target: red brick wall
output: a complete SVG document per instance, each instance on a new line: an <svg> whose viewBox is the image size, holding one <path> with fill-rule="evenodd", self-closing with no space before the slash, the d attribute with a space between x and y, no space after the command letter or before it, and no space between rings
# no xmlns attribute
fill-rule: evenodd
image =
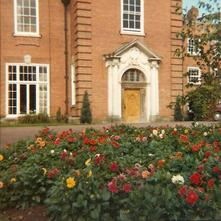
<svg viewBox="0 0 221 221"><path fill-rule="evenodd" d="M55 115L56 112L59 106L64 110L65 91L64 82L65 69L64 58L64 8L61 1L47 0L39 0L39 28L41 37L18 37L14 36L14 15L13 1L1 0L1 16L0 20L1 34L1 89L1 100L0 115L5 115L5 63L24 63L24 55L28 54L32 56L32 63L50 64L50 98L51 104L50 103L51 115Z"/></svg>

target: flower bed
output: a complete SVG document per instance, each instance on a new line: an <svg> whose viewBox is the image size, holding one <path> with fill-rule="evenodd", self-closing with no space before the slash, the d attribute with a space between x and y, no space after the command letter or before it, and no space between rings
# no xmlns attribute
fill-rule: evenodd
<svg viewBox="0 0 221 221"><path fill-rule="evenodd" d="M167 127L161 128L133 128L122 125L97 131L93 129L88 129L80 133L69 130L58 134L46 128L42 130L35 140L18 143L7 149L0 149L0 210L16 206L24 208L36 204L43 204L47 206L49 218L56 221L96 221L100 220L109 221L129 221L135 219L139 221L146 220L197 220L201 219L212 220L221 220L221 126L212 127L196 126L190 129L182 127L172 128Z"/></svg>

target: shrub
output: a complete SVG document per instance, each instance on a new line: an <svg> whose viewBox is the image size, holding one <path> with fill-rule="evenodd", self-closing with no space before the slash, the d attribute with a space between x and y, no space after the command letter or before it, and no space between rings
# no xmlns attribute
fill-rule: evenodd
<svg viewBox="0 0 221 221"><path fill-rule="evenodd" d="M183 119L183 117L181 107L181 99L183 99L179 96L177 96L175 105L174 110L174 120L177 121L182 121Z"/></svg>
<svg viewBox="0 0 221 221"><path fill-rule="evenodd" d="M61 122L63 118L62 114L61 113L61 108L59 107L56 113L56 120L57 122Z"/></svg>
<svg viewBox="0 0 221 221"><path fill-rule="evenodd" d="M48 123L50 120L48 115L44 113L40 113L37 115L34 114L30 115L25 115L18 118L18 122L24 124L28 124L43 123Z"/></svg>
<svg viewBox="0 0 221 221"><path fill-rule="evenodd" d="M89 96L87 91L85 91L83 99L83 103L81 111L80 122L81 123L89 123L89 125L92 121L92 116L90 106L89 97L87 96Z"/></svg>

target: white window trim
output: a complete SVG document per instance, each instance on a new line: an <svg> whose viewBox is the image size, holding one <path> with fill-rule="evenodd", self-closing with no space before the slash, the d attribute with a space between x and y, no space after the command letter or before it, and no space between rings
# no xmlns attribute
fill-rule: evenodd
<svg viewBox="0 0 221 221"><path fill-rule="evenodd" d="M194 44L195 50L196 51L190 52L189 49L189 41L193 39L189 37L188 39L187 37L187 54L191 56L199 56L200 54L200 50L198 49L197 51L196 44L195 46ZM195 44L195 42L193 43Z"/></svg>
<svg viewBox="0 0 221 221"><path fill-rule="evenodd" d="M188 84L193 85L201 85L201 69L198 67L188 67L187 69L188 77L187 75L187 80ZM189 71L192 69L196 70L197 69L199 73L199 81L197 82L190 82L189 79Z"/></svg>
<svg viewBox="0 0 221 221"><path fill-rule="evenodd" d="M23 116L26 114L9 114L8 111L8 85L11 81L8 80L8 67L11 66L17 66L17 68L22 65L29 66L46 66L48 71L48 73L47 78L48 76L47 83L44 84L47 84L47 113L50 117L50 68L49 64L44 64L32 63L28 64L24 63L6 63L5 68L5 80L6 78L5 84L6 82L5 91L5 99L6 97L5 104L5 108L6 118L11 119L18 118L19 116ZM36 87L36 114L40 113L39 112L39 87ZM16 96L17 104L16 103L17 109L17 113L18 111L18 107L20 107L20 100L17 98L20 97L20 90L17 90ZM36 72L36 81L34 81L40 83L39 78L39 72ZM12 82L17 82L16 86L17 84L18 86L18 82L20 83L20 81L18 81L19 78L19 72L16 73L17 77L16 76L17 80ZM26 84L32 84L35 82L31 81L25 81Z"/></svg>
<svg viewBox="0 0 221 221"><path fill-rule="evenodd" d="M36 0L36 14L37 22L36 27L37 31L35 32L21 32L17 31L17 0L14 0L14 36L21 36L36 37L41 37L39 31L39 0Z"/></svg>
<svg viewBox="0 0 221 221"><path fill-rule="evenodd" d="M76 104L76 73L75 66L73 63L71 66L71 102L72 106L75 106Z"/></svg>
<svg viewBox="0 0 221 221"><path fill-rule="evenodd" d="M145 36L144 27L144 0L141 0L141 26L140 30L136 30L138 31L131 29L125 29L123 26L123 0L121 0L121 34L132 35Z"/></svg>

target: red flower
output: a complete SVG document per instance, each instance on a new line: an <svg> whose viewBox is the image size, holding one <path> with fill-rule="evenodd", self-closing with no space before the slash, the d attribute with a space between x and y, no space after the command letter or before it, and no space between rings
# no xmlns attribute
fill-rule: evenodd
<svg viewBox="0 0 221 221"><path fill-rule="evenodd" d="M218 148L219 146L219 142L218 141L214 141L213 144L215 148Z"/></svg>
<svg viewBox="0 0 221 221"><path fill-rule="evenodd" d="M195 152L199 151L199 150L201 146L198 144L192 146L192 151Z"/></svg>
<svg viewBox="0 0 221 221"><path fill-rule="evenodd" d="M172 133L172 135L175 135L173 136L177 135L178 132L175 130L173 130Z"/></svg>
<svg viewBox="0 0 221 221"><path fill-rule="evenodd" d="M209 179L207 183L209 188L213 189L214 187L215 180L212 178L210 179Z"/></svg>
<svg viewBox="0 0 221 221"><path fill-rule="evenodd" d="M91 139L89 143L91 144L89 145L96 145L96 141L97 140Z"/></svg>
<svg viewBox="0 0 221 221"><path fill-rule="evenodd" d="M201 175L197 172L196 172L189 177L189 178L192 184L199 185L201 182Z"/></svg>
<svg viewBox="0 0 221 221"><path fill-rule="evenodd" d="M126 182L123 186L123 191L127 193L131 192L132 186L131 188L131 184L127 183Z"/></svg>
<svg viewBox="0 0 221 221"><path fill-rule="evenodd" d="M59 145L60 143L60 138L59 137L57 138L56 139L54 142L55 145Z"/></svg>
<svg viewBox="0 0 221 221"><path fill-rule="evenodd" d="M183 197L186 193L187 189L186 186L182 186L179 190L179 192L178 192L181 197Z"/></svg>
<svg viewBox="0 0 221 221"><path fill-rule="evenodd" d="M106 141L107 140L103 137L99 137L98 140L98 141L100 144L104 144Z"/></svg>
<svg viewBox="0 0 221 221"><path fill-rule="evenodd" d="M63 161L67 156L68 155L66 151L63 151L60 156Z"/></svg>
<svg viewBox="0 0 221 221"><path fill-rule="evenodd" d="M54 135L53 134L49 134L48 137L51 141L54 137Z"/></svg>
<svg viewBox="0 0 221 221"><path fill-rule="evenodd" d="M219 152L220 150L220 148L218 147L214 147L213 151L214 149L214 152Z"/></svg>
<svg viewBox="0 0 221 221"><path fill-rule="evenodd" d="M211 152L210 151L206 151L205 153L205 157L208 158L211 154Z"/></svg>
<svg viewBox="0 0 221 221"><path fill-rule="evenodd" d="M116 180L112 179L112 181L108 183L108 190L113 193L117 193L118 192L117 183L116 185Z"/></svg>
<svg viewBox="0 0 221 221"><path fill-rule="evenodd" d="M187 199L185 199L188 204L193 205L198 201L199 197L197 193L196 193L192 190L191 189L188 193L188 194L186 198Z"/></svg>
<svg viewBox="0 0 221 221"><path fill-rule="evenodd" d="M89 151L92 152L96 152L96 147L94 146L90 146L90 147Z"/></svg>
<svg viewBox="0 0 221 221"><path fill-rule="evenodd" d="M114 172L118 170L118 164L116 162L113 162L112 164L111 162L110 169L113 173Z"/></svg>
<svg viewBox="0 0 221 221"><path fill-rule="evenodd" d="M197 169L200 173L203 169L203 165L199 165L197 168Z"/></svg>
<svg viewBox="0 0 221 221"><path fill-rule="evenodd" d="M212 169L213 173L214 173L218 174L220 171L219 167L217 166L213 167L213 171Z"/></svg>
<svg viewBox="0 0 221 221"><path fill-rule="evenodd" d="M189 142L189 140L187 136L182 134L181 133L180 138L184 143L185 143Z"/></svg>
<svg viewBox="0 0 221 221"><path fill-rule="evenodd" d="M75 157L77 156L77 152L76 151L72 153L72 156Z"/></svg>
<svg viewBox="0 0 221 221"><path fill-rule="evenodd" d="M120 145L118 142L113 141L111 142L113 146L117 149L121 146Z"/></svg>
<svg viewBox="0 0 221 221"><path fill-rule="evenodd" d="M60 172L60 170L56 168L55 168L51 170L50 170L47 175L48 178L51 179L55 176Z"/></svg>
<svg viewBox="0 0 221 221"><path fill-rule="evenodd" d="M68 137L67 140L70 144L71 143L76 142L77 139L72 137Z"/></svg>
<svg viewBox="0 0 221 221"><path fill-rule="evenodd" d="M105 156L100 154L97 154L95 157L95 163L96 165L100 165L105 158Z"/></svg>

